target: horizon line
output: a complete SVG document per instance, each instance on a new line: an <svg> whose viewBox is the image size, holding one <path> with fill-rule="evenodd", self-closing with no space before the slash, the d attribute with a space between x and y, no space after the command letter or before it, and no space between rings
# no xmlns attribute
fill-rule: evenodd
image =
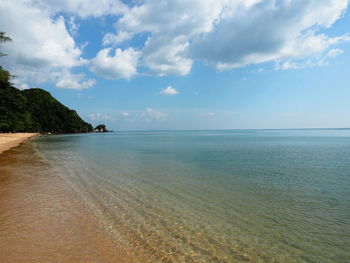
<svg viewBox="0 0 350 263"><path fill-rule="evenodd" d="M254 130L345 130L350 129L350 127L330 127L326 128L243 128L237 129L239 128L225 129L156 129L136 130L112 130L109 132L156 132L185 131L233 131Z"/></svg>

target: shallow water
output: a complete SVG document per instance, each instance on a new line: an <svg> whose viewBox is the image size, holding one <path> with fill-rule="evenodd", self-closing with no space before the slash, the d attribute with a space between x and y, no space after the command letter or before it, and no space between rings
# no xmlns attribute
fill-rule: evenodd
<svg viewBox="0 0 350 263"><path fill-rule="evenodd" d="M58 262L73 263L82 262L87 263L106 262L110 263L123 262L136 262L119 244L113 241L104 230L99 227L99 223L94 217L88 216L88 212L80 197L66 184L47 162L34 152L30 141L26 141L24 144L0 155L0 263L39 263Z"/></svg>
<svg viewBox="0 0 350 263"><path fill-rule="evenodd" d="M145 132L124 132L101 134L42 136L33 141L35 151L68 186L85 206L90 216L97 219L99 225L119 244L135 255L139 262L326 262L350 262L350 130L326 130L267 130L209 131Z"/></svg>

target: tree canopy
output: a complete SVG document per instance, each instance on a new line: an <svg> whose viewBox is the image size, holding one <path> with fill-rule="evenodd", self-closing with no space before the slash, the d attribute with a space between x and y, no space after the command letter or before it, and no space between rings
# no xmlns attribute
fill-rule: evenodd
<svg viewBox="0 0 350 263"><path fill-rule="evenodd" d="M0 85L0 132L39 132L62 133L73 133L90 132L93 130L91 125L83 121L75 111L68 108L51 96L49 92L41 89L35 89L19 90L8 84L4 86L2 82Z"/></svg>
<svg viewBox="0 0 350 263"><path fill-rule="evenodd" d="M105 125L104 124L100 124L98 125L93 129L97 132L108 132L108 131Z"/></svg>
<svg viewBox="0 0 350 263"><path fill-rule="evenodd" d="M5 33L0 31L0 43L9 42L13 40L9 37L7 36L6 35ZM5 54L1 52L0 51L0 56L6 56L6 54Z"/></svg>

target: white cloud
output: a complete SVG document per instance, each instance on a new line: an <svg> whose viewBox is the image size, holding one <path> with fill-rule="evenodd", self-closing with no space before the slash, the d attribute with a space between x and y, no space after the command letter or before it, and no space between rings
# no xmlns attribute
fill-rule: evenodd
<svg viewBox="0 0 350 263"><path fill-rule="evenodd" d="M155 110L151 108L147 108L141 115L142 117L146 117L148 121L149 120L164 120L168 117L167 116L166 114Z"/></svg>
<svg viewBox="0 0 350 263"><path fill-rule="evenodd" d="M83 74L73 74L67 71L66 71L62 73L61 72L52 74L56 79L56 88L81 90L90 88L96 84L96 81L93 79L86 79L85 75Z"/></svg>
<svg viewBox="0 0 350 263"><path fill-rule="evenodd" d="M79 25L76 22L75 17L71 16L68 20L67 22L68 26L68 31L69 29L70 34L74 36L77 35L79 29Z"/></svg>
<svg viewBox="0 0 350 263"><path fill-rule="evenodd" d="M124 117L129 117L130 115L131 114L127 112L123 112L122 115Z"/></svg>
<svg viewBox="0 0 350 263"><path fill-rule="evenodd" d="M350 35L331 36L321 30L329 28L342 17L348 6L349 0L208 0L165 0L161 1L153 0L132 1L129 7L118 0L49 0L2 0L0 7L0 20L1 30L7 32L14 42L3 44L4 51L10 55L2 59L4 65L18 77L17 81L19 86L26 87L45 82L55 82L60 78L53 78L51 74L70 72L72 68L89 65L92 72L103 77L111 79L130 79L136 75L140 67L144 73L160 76L171 75L185 75L190 73L194 61L200 61L213 66L220 71L267 62L277 62L276 69L302 68L327 64L327 60L342 54L336 46L341 42L350 41ZM101 17L107 15L115 15L115 32L106 33L101 41L105 46L90 63L82 57L83 47L75 42L74 37L79 29L76 18ZM73 86L89 87L93 82L84 82L84 77L69 77L73 83L81 83ZM113 49L120 44L127 47ZM61 82L57 87L68 87ZM70 18L65 20L61 13ZM138 38L135 43L129 41ZM137 38L141 33L143 37Z"/></svg>
<svg viewBox="0 0 350 263"><path fill-rule="evenodd" d="M149 36L142 50L141 65L147 67L154 75L185 75L189 73L194 60L207 62L219 70L226 70L253 64L275 61L290 61L317 56L326 52L333 46L341 42L350 40L347 35L332 37L320 33L321 29L332 27L334 22L341 18L348 5L348 0L310 0L306 2L302 0L274 0L207 0L177 1L165 0L160 2L155 0L144 0L126 11L116 23L116 32L127 32L127 40L140 33L147 32ZM112 35L106 36L106 43L120 42L124 37L113 35L118 41L112 41Z"/></svg>
<svg viewBox="0 0 350 263"><path fill-rule="evenodd" d="M93 113L88 115L89 119L93 121L113 121L111 122L118 120L118 118L110 116L106 114L97 113Z"/></svg>
<svg viewBox="0 0 350 263"><path fill-rule="evenodd" d="M145 44L143 51L143 65L149 68L151 72L157 75L185 75L189 73L193 63L191 58L186 55L189 44L190 38L196 35L211 31L214 25L214 21L218 18L221 11L223 3L228 2L225 0L210 0L204 1L200 0L186 1L167 1L145 0L142 5L137 5L130 9L117 23L117 30L132 32L135 34L143 32L150 32L151 34Z"/></svg>
<svg viewBox="0 0 350 263"><path fill-rule="evenodd" d="M278 61L275 66L275 70L282 70L299 69L303 69L313 67L327 66L329 63L329 59L333 59L337 57L339 55L343 53L343 50L339 49L332 49L327 52L327 53L323 54L319 57L314 58L314 59L310 58L305 60L298 61L289 61L291 60L283 61Z"/></svg>
<svg viewBox="0 0 350 263"><path fill-rule="evenodd" d="M348 36L332 37L319 33L319 29L329 27L341 16L347 7L348 1L341 0L303 1L299 0L295 1L271 1L265 0L248 8L244 8L231 6L226 7L220 21L217 25L214 30L207 34L200 36L194 40L190 48L190 52L193 57L199 60L203 60L214 65L220 70L241 67L251 64L261 63L278 60L290 60L303 58L311 56L316 56L325 51L331 46L343 41L349 41Z"/></svg>
<svg viewBox="0 0 350 263"><path fill-rule="evenodd" d="M184 53L188 47L188 43L178 43L174 40L168 42L168 38L162 39L160 36L158 39L154 39L149 38L143 50L143 57L144 65L150 69L152 73L159 76L172 75L186 75L190 72L193 62L191 59L185 57Z"/></svg>
<svg viewBox="0 0 350 263"><path fill-rule="evenodd" d="M1 30L5 31L14 41L3 46L4 51L9 55L2 59L4 64L13 74L17 76L16 83L19 87L27 87L46 82L54 82L67 76L66 72L75 67L84 65L88 62L82 56L82 49L78 46L66 27L64 18L60 16L53 18L53 14L46 9L42 9L32 3L32 1L18 0L19 1L3 0L0 6L0 18ZM71 75L69 79L75 78L72 84L77 84L83 78ZM82 87L92 86L92 80L81 83ZM55 86L61 87L68 87L62 81ZM70 23L74 30L74 20ZM56 75L60 73L64 74L60 78ZM78 87L77 85L72 86Z"/></svg>
<svg viewBox="0 0 350 263"><path fill-rule="evenodd" d="M132 48L129 48L124 50L118 49L120 48L115 49L114 54L110 55L112 48L107 48L98 52L96 56L91 62L91 68L90 66L91 71L98 75L108 79L118 79L122 78L129 79L137 74L136 66L139 58L140 53Z"/></svg>
<svg viewBox="0 0 350 263"><path fill-rule="evenodd" d="M44 67L71 67L81 65L84 61L81 57L81 50L76 45L74 40L66 29L65 22L63 17L59 17L55 19L51 19L51 14L44 10L41 10L28 4L28 1L16 1L4 0L0 6L1 15L0 18L1 30L5 31L12 38L13 42L4 46L5 51L9 54L9 61L13 61L17 65Z"/></svg>
<svg viewBox="0 0 350 263"><path fill-rule="evenodd" d="M160 93L160 94L167 95L175 95L179 94L179 92L171 86L167 86L167 87L161 90Z"/></svg>
<svg viewBox="0 0 350 263"><path fill-rule="evenodd" d="M132 33L125 31L121 31L116 34L108 33L104 36L103 41L103 45L107 46L110 45L117 45L125 41L132 39L133 35Z"/></svg>
<svg viewBox="0 0 350 263"><path fill-rule="evenodd" d="M83 89L91 87L96 83L93 79L85 79L84 75L70 73L72 68L86 65L88 61L82 57L83 47L78 45L72 37L78 33L79 26L76 22L76 17L79 16L83 18L90 16L119 15L127 11L128 7L120 1L116 0L103 0L99 1L87 0L53 0L49 1L41 0L3 0L0 6L0 17L1 31L5 31L14 41L3 46L4 51L9 55L2 59L3 65L13 73L16 77L15 84L20 88L26 88L47 82L54 82L57 88L64 88ZM69 19L65 20L58 12L64 12L69 15Z"/></svg>
<svg viewBox="0 0 350 263"><path fill-rule="evenodd" d="M107 15L116 15L124 13L128 10L128 7L119 0L98 0L100 1L92 0L49 0L51 1L43 0L33 0L32 2L41 7L50 10L51 12L55 12L62 11L71 13L77 15L84 18L90 16L97 17Z"/></svg>
<svg viewBox="0 0 350 263"><path fill-rule="evenodd" d="M275 68L275 70L284 70L295 69L299 69L306 68L310 63L310 61L308 61L305 63L300 63L288 61L285 61L281 63L276 63Z"/></svg>
<svg viewBox="0 0 350 263"><path fill-rule="evenodd" d="M331 49L326 55L326 57L335 58L339 55L343 53L343 50L339 49Z"/></svg>
<svg viewBox="0 0 350 263"><path fill-rule="evenodd" d="M21 81L17 78L14 78L12 81L12 82L15 86L16 87L21 90L29 89L31 88L28 84Z"/></svg>

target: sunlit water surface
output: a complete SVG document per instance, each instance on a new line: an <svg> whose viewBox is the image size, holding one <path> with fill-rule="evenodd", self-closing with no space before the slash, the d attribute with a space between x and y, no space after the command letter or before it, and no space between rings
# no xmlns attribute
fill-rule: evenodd
<svg viewBox="0 0 350 263"><path fill-rule="evenodd" d="M265 130L142 132L124 132L97 134L42 136L33 141L35 149L79 196L91 215L96 218L107 233L137 256L140 262L345 262L350 262L350 130L334 129L330 130Z"/></svg>

